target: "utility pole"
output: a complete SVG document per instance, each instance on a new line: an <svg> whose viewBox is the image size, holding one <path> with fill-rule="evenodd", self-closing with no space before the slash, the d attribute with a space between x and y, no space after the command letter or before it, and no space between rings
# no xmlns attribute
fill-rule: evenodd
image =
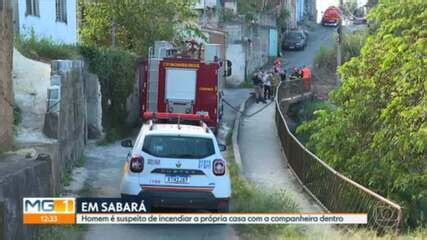
<svg viewBox="0 0 427 240"><path fill-rule="evenodd" d="M342 42L343 38L342 27L342 23L344 19L343 10L343 0L339 0L339 9L340 9L342 14L341 15L339 23L337 29L338 36L337 47L337 67L339 67L342 63ZM339 85L340 83L340 79L338 74L337 73L336 85Z"/></svg>

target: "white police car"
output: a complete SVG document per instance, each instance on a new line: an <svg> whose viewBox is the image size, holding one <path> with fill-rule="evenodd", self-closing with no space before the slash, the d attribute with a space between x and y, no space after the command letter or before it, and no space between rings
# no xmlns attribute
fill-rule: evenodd
<svg viewBox="0 0 427 240"><path fill-rule="evenodd" d="M148 209L159 208L179 208L202 209L221 212L227 212L229 208L229 201L231 194L230 178L227 167L227 163L220 152L225 150L225 145L219 145L213 133L202 121L198 120L199 125L181 124L192 114L164 114L164 117L178 116L178 123L160 123L159 116L151 115L154 119L143 125L134 145L131 140L122 140L122 146L132 148L124 165L124 173L121 183L121 192L122 198L142 198Z"/></svg>

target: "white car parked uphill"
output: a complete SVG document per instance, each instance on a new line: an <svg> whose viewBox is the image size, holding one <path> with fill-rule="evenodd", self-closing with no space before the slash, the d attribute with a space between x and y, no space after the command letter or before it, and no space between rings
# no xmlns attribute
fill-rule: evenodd
<svg viewBox="0 0 427 240"><path fill-rule="evenodd" d="M180 208L205 209L213 211L228 212L231 190L230 179L227 167L227 163L220 152L225 150L225 145L219 145L213 133L200 119L197 125L182 124L190 114L166 114L162 115L167 118L176 117L178 123L160 123L159 118L155 113L150 116L155 118L143 125L134 145L131 140L122 140L122 146L132 148L124 165L124 173L121 183L121 194L123 198L134 198L143 199L148 209L159 208ZM194 114L193 119L198 116Z"/></svg>

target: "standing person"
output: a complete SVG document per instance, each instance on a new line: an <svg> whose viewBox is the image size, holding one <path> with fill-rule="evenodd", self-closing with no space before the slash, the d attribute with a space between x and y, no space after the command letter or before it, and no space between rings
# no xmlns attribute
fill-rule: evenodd
<svg viewBox="0 0 427 240"><path fill-rule="evenodd" d="M265 77L263 83L264 81L264 94L265 100L270 100L271 98L271 91L272 83L273 73L267 73Z"/></svg>
<svg viewBox="0 0 427 240"><path fill-rule="evenodd" d="M265 84L268 80L268 76L269 76L267 72L262 71L261 79L262 81L261 87L260 85L261 90L263 97L262 95L261 101L264 103L266 103L265 86Z"/></svg>
<svg viewBox="0 0 427 240"><path fill-rule="evenodd" d="M256 104L257 102L258 104L261 99L261 102L264 97L263 95L262 86L263 84L261 79L262 73L262 72L263 71L259 70L253 74L252 79L254 86L256 100Z"/></svg>
<svg viewBox="0 0 427 240"><path fill-rule="evenodd" d="M280 74L279 72L280 76L280 80L283 81L287 80L286 71L285 69L281 69Z"/></svg>
<svg viewBox="0 0 427 240"><path fill-rule="evenodd" d="M283 81L281 71L278 75L274 74L272 75L272 79L271 94L273 99L274 99L276 90L281 81Z"/></svg>
<svg viewBox="0 0 427 240"><path fill-rule="evenodd" d="M304 83L304 87L305 91L309 91L310 90L311 82L311 71L307 66L306 68L305 64L301 70L302 75L302 79Z"/></svg>

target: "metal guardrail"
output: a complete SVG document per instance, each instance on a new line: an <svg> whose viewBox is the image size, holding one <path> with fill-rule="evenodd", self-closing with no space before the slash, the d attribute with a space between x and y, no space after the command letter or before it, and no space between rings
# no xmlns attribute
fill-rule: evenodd
<svg viewBox="0 0 427 240"><path fill-rule="evenodd" d="M302 144L298 140L289 129L285 119L285 115L289 106L291 99L293 100L302 94L300 84L287 84L281 83L276 90L276 110L275 119L279 137L290 167L307 193L327 211L339 213L368 213L368 223L367 227L380 233L392 230L399 232L402 221L402 210L400 206L365 187L344 176L335 170L311 152Z"/></svg>

